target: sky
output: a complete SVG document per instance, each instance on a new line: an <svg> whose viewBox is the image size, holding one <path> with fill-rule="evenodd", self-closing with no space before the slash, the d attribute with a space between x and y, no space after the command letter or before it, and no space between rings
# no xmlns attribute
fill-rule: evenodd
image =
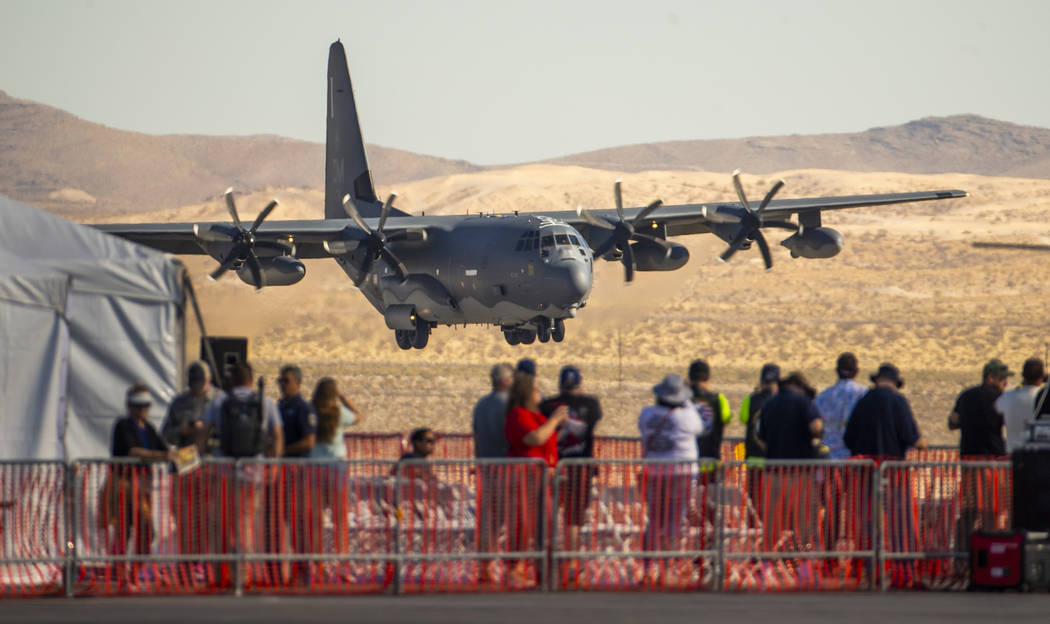
<svg viewBox="0 0 1050 624"><path fill-rule="evenodd" d="M1050 3L1033 0L787 1L546 0L277 2L256 0L105 1L3 0L0 4L0 89L13 97L41 102L107 126L152 134L278 135L323 143L327 47L338 38L344 43L366 143L486 165L526 162L608 147L662 141L861 131L927 117L969 113L1026 125L1050 128Z"/></svg>

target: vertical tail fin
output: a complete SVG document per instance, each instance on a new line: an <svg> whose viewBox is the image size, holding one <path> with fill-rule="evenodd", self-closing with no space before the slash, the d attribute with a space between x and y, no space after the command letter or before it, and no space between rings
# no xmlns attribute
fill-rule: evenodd
<svg viewBox="0 0 1050 624"><path fill-rule="evenodd" d="M347 217L342 205L342 197L349 194L362 217L378 216L380 206L374 188L366 157L343 45L338 41L330 46L328 69L328 84L325 189L324 219L342 219Z"/></svg>

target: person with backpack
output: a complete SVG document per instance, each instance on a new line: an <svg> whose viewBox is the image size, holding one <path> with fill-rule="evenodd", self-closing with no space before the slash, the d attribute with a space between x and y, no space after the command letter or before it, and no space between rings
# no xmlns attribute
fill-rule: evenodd
<svg viewBox="0 0 1050 624"><path fill-rule="evenodd" d="M205 439L212 429L220 442L215 456L235 459L260 459L264 457L278 458L283 454L283 430L275 401L263 395L262 379L253 387L254 375L249 362L240 362L233 367L231 374L232 387L229 393L215 398L206 410L204 418L205 427L200 430ZM229 483L239 486L231 489L231 495L237 495L235 507L233 499L224 500L225 510L221 517L231 517L236 509L237 519L226 523L224 531L225 537L222 552L234 552L245 549L245 545L255 550L265 552L269 546L258 546L253 543L256 537L270 538L266 525L269 514L261 513L266 498L267 466L255 464L242 465L235 478L231 476ZM261 521L264 527L256 526Z"/></svg>

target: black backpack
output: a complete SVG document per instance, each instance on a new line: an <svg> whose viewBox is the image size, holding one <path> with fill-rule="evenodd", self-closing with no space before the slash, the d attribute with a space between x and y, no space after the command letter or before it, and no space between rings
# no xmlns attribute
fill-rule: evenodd
<svg viewBox="0 0 1050 624"><path fill-rule="evenodd" d="M224 456L235 458L252 457L262 454L265 449L265 438L263 429L262 396L262 383L260 379L259 391L241 399L232 391L222 403L220 421L220 448Z"/></svg>

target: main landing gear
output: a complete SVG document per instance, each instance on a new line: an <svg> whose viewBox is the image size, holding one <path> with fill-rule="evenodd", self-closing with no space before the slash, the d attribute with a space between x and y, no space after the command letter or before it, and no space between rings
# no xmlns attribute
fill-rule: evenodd
<svg viewBox="0 0 1050 624"><path fill-rule="evenodd" d="M564 319L550 319L546 317L538 317L531 322L523 325L503 328L505 339L509 345L532 344L537 339L542 343L546 343L553 339L556 342L563 342L565 335Z"/></svg>
<svg viewBox="0 0 1050 624"><path fill-rule="evenodd" d="M424 321L417 322L416 329L402 330L395 330L395 339L398 345L402 350L417 349L422 349L427 346L431 329L430 324Z"/></svg>

